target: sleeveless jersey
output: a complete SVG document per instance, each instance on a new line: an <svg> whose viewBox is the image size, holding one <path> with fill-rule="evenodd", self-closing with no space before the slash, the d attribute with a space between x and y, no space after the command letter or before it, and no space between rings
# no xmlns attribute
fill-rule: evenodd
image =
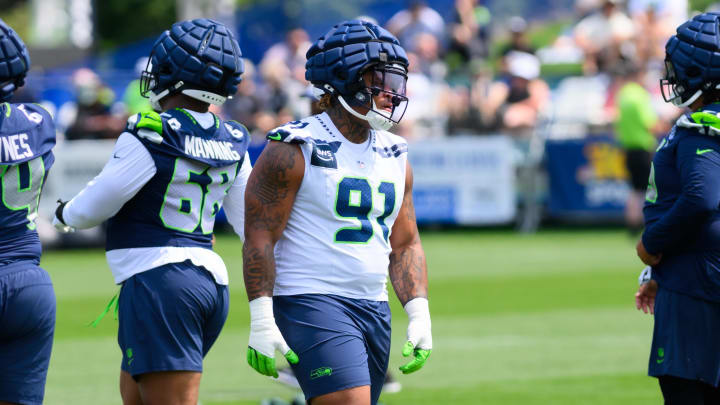
<svg viewBox="0 0 720 405"><path fill-rule="evenodd" d="M0 264L18 260L30 260L38 262L41 254L41 247L35 223L41 190L48 171L55 160L51 150L55 143L55 127L51 116L44 108L34 104L15 104L3 103L0 109Z"/></svg>
<svg viewBox="0 0 720 405"><path fill-rule="evenodd" d="M298 121L293 121L270 132L267 139L299 144L305 160L304 176L296 197L285 229L275 248L276 276L274 295L317 294L332 294L350 298L387 301L386 283L391 249L389 239L391 230L402 203L405 187L407 144L403 138L384 131L372 131L369 141L363 145L353 144L340 134L328 116L324 113Z"/></svg>
<svg viewBox="0 0 720 405"><path fill-rule="evenodd" d="M215 217L221 208L223 199L235 180L249 144L250 137L246 128L238 122L220 120L215 115L215 124L207 129L202 128L191 114L181 109L173 109L158 115L154 113L139 114L129 119L126 131L134 135L148 150L154 161L157 171L151 180L108 221L106 250L153 247L199 247L212 249L211 241Z"/></svg>

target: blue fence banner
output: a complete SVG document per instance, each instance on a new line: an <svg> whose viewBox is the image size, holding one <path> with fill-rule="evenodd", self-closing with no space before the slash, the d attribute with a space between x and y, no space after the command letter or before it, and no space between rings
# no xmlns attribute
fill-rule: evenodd
<svg viewBox="0 0 720 405"><path fill-rule="evenodd" d="M463 136L434 140L425 140L409 144L409 158L414 174L413 198L418 222L469 225L484 225L508 223L514 220L516 212L515 173L515 158L516 154L512 141L506 136Z"/></svg>
<svg viewBox="0 0 720 405"><path fill-rule="evenodd" d="M550 216L558 218L587 217L594 218L622 218L626 201L630 190L624 152L610 136L589 136L584 139L574 140L548 141L546 145L546 163L550 186L548 211Z"/></svg>

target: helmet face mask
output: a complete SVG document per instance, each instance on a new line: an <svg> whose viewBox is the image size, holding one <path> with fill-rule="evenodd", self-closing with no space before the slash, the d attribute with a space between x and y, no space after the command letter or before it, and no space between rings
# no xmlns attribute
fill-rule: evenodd
<svg viewBox="0 0 720 405"><path fill-rule="evenodd" d="M157 85L157 79L156 75L153 71L152 60L152 53L145 68L141 73L140 80L140 94L144 97L148 98Z"/></svg>
<svg viewBox="0 0 720 405"><path fill-rule="evenodd" d="M665 102L676 104L682 104L681 95L685 90L683 86L678 83L676 73L671 61L665 59L665 77L660 80L661 93Z"/></svg>
<svg viewBox="0 0 720 405"><path fill-rule="evenodd" d="M354 96L354 101L351 105L364 108L391 121L394 124L398 124L404 115L407 108L408 99L406 95L406 90L407 76L405 68L400 65L394 64L392 65L376 65L365 71L361 78L364 85L363 89Z"/></svg>

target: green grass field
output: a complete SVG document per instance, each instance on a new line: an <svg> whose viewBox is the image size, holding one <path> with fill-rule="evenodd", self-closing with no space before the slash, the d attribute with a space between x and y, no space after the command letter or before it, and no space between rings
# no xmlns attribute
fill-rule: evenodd
<svg viewBox="0 0 720 405"><path fill-rule="evenodd" d="M396 373L404 388L400 393L383 395L380 401L386 405L493 404L658 404L662 400L655 380L645 376L653 319L634 310L633 300L640 263L634 256L634 245L625 232L618 230L575 231L569 230L544 231L534 235L520 235L510 231L474 231L422 232L429 265L431 315L433 320L434 350L424 369L407 377ZM98 315L118 288L114 285L101 250L47 251L41 264L52 274L58 300L56 337L46 391L46 404L120 404L117 384L121 356L116 341L117 322L108 315L96 329L84 326ZM289 399L296 392L252 371L245 362L249 317L243 284L240 242L234 236L219 236L217 249L229 267L231 282L231 309L224 331L206 359L200 397L202 405L259 404L261 399L274 396ZM406 317L393 294L393 340L390 364L394 371L403 362L400 352L405 337Z"/></svg>

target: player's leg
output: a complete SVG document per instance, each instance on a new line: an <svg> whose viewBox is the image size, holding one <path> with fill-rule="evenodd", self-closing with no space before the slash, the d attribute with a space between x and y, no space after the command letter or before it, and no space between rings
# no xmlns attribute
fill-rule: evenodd
<svg viewBox="0 0 720 405"><path fill-rule="evenodd" d="M119 389L120 387L121 398L123 402L123 405L143 405L139 389L137 383L128 372L121 370L120 374Z"/></svg>
<svg viewBox="0 0 720 405"><path fill-rule="evenodd" d="M0 267L0 332L0 402L30 404L39 404L43 402L45 385L52 345L55 321L55 297L49 275L33 263L18 263Z"/></svg>
<svg viewBox="0 0 720 405"><path fill-rule="evenodd" d="M705 404L702 384L698 381L685 379L671 376L658 376L659 383L663 396L665 405L703 405Z"/></svg>
<svg viewBox="0 0 720 405"><path fill-rule="evenodd" d="M363 386L350 388L311 398L309 402L310 405L370 405L370 386L365 385Z"/></svg>
<svg viewBox="0 0 720 405"><path fill-rule="evenodd" d="M165 265L136 275L124 282L119 296L119 321L118 342L123 354L121 369L136 381L136 390L125 374L121 375L121 391L128 404L133 404L139 395L144 405L159 403L196 404L202 368L202 359L219 334L226 318L228 309L227 288L216 284L209 272L188 262Z"/></svg>
<svg viewBox="0 0 720 405"><path fill-rule="evenodd" d="M201 373L177 371L168 372L148 373L139 376L141 383L136 382L129 373L122 370L120 380L120 388L123 405L149 405L160 404L197 405Z"/></svg>
<svg viewBox="0 0 720 405"><path fill-rule="evenodd" d="M720 387L713 386L708 384L703 384L703 392L704 396L705 404L720 404Z"/></svg>
<svg viewBox="0 0 720 405"><path fill-rule="evenodd" d="M649 151L638 149L626 151L626 166L629 172L631 189L626 203L625 212L625 220L629 230L633 233L637 233L643 230L644 219L642 210L649 176L652 158Z"/></svg>
<svg viewBox="0 0 720 405"><path fill-rule="evenodd" d="M299 362L291 366L307 400L312 404L333 405L347 404L358 405L371 405L371 381L368 366L368 356L364 334L350 315L348 309L334 296L314 294L303 295L274 297L274 312L277 325L291 349L298 354Z"/></svg>
<svg viewBox="0 0 720 405"><path fill-rule="evenodd" d="M165 372L159 372L147 373L139 376L138 385L143 405L197 405L201 376L201 372L179 371L169 371Z"/></svg>

